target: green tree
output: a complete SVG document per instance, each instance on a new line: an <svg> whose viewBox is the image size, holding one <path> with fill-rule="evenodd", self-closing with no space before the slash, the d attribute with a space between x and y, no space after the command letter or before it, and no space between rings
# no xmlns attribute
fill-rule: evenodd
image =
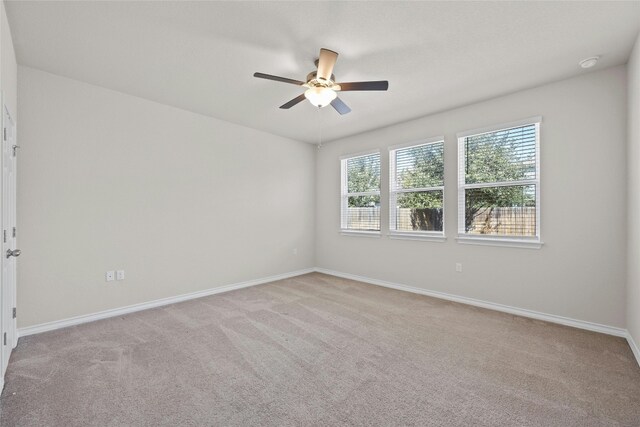
<svg viewBox="0 0 640 427"><path fill-rule="evenodd" d="M399 177L398 182L403 189L437 187L443 185L444 177L443 146L439 144L435 145L426 145L415 147L397 152L396 165ZM400 208L411 209L410 214L412 229L419 230L441 231L443 224L443 195L441 190L418 192L398 193L396 205Z"/></svg>
<svg viewBox="0 0 640 427"><path fill-rule="evenodd" d="M372 155L353 158L347 161L347 192L352 193L375 191L380 190L380 161L379 156ZM378 195L364 195L362 196L352 196L348 198L348 207L369 207L379 205L380 199Z"/></svg>
<svg viewBox="0 0 640 427"><path fill-rule="evenodd" d="M465 145L466 161L465 180L467 184L496 182L511 182L535 177L535 141L523 145L523 132L536 132L532 126L513 130L501 131L465 138ZM535 206L535 198L534 187L514 184L513 186L501 186L471 189L466 189L465 224L467 232L471 229L477 216L482 212L487 212L487 220L480 233L491 233L490 219L495 208L502 207L526 207Z"/></svg>
<svg viewBox="0 0 640 427"><path fill-rule="evenodd" d="M468 137L464 140L466 160L465 181L468 184L516 181L535 177L535 126L530 126ZM397 152L398 181L401 189L437 187L443 185L444 179L443 145L425 145ZM479 232L488 233L492 231L490 224L494 209L500 207L524 207L535 206L534 186L523 186L514 182L514 186L498 186L466 190L465 225L467 230L471 229L477 216L482 213L487 213L487 221ZM425 192L398 193L397 207L411 209L411 221L413 230L442 230L443 196L442 191L436 190Z"/></svg>

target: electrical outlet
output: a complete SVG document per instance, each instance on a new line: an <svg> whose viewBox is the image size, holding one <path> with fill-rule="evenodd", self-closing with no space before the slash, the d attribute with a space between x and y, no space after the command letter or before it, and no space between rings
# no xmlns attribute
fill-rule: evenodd
<svg viewBox="0 0 640 427"><path fill-rule="evenodd" d="M115 272L113 271L107 271L105 277L107 282L114 281L115 277Z"/></svg>
<svg viewBox="0 0 640 427"><path fill-rule="evenodd" d="M117 280L120 281L125 279L125 271L123 270L117 270L116 275Z"/></svg>
<svg viewBox="0 0 640 427"><path fill-rule="evenodd" d="M463 270L462 263L456 263L455 268L456 268L456 272L462 272Z"/></svg>

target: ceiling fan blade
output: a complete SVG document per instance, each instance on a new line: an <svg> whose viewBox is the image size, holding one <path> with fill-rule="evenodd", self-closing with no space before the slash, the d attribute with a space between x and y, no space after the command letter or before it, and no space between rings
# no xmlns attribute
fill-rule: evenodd
<svg viewBox="0 0 640 427"><path fill-rule="evenodd" d="M332 75L334 66L337 60L338 53L321 47L318 63L317 76L318 77L329 81Z"/></svg>
<svg viewBox="0 0 640 427"><path fill-rule="evenodd" d="M388 88L388 81L366 81L362 82L358 82L338 83L340 87L340 91L386 91Z"/></svg>
<svg viewBox="0 0 640 427"><path fill-rule="evenodd" d="M337 97L331 102L331 106L339 113L342 115L349 113L351 110L341 99Z"/></svg>
<svg viewBox="0 0 640 427"><path fill-rule="evenodd" d="M256 72L253 76L257 78L259 78L271 80L298 85L302 85L306 82L304 82L297 80L272 75Z"/></svg>
<svg viewBox="0 0 640 427"><path fill-rule="evenodd" d="M288 109L305 100L305 96L306 95L302 94L297 97L293 99L279 107L279 108L284 109Z"/></svg>

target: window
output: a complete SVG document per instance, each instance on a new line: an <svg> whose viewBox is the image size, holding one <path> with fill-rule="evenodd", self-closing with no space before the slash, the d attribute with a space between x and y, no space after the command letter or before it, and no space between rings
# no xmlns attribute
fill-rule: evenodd
<svg viewBox="0 0 640 427"><path fill-rule="evenodd" d="M439 137L417 144L390 148L390 236L395 237L403 236L408 237L434 238L441 241L444 236L444 137Z"/></svg>
<svg viewBox="0 0 640 427"><path fill-rule="evenodd" d="M458 230L461 243L486 242L490 239L517 246L540 246L539 130L541 118L534 118L517 123L480 131L469 132L458 135L459 171Z"/></svg>
<svg viewBox="0 0 640 427"><path fill-rule="evenodd" d="M380 152L375 152L341 158L341 227L344 232L380 233Z"/></svg>

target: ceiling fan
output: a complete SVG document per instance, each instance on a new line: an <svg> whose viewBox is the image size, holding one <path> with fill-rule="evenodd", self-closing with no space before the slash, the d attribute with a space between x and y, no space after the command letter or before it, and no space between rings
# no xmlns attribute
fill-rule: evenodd
<svg viewBox="0 0 640 427"><path fill-rule="evenodd" d="M351 109L338 97L336 92L343 91L386 91L388 88L388 81L371 81L357 82L337 83L333 74L333 69L339 54L328 49L321 48L319 58L314 62L317 67L317 71L312 71L307 75L306 82L257 72L254 73L254 77L277 81L297 85L307 88L304 93L284 104L279 108L284 109L288 109L301 102L306 98L310 101L312 105L322 108L330 104L336 111L342 115L349 113Z"/></svg>

